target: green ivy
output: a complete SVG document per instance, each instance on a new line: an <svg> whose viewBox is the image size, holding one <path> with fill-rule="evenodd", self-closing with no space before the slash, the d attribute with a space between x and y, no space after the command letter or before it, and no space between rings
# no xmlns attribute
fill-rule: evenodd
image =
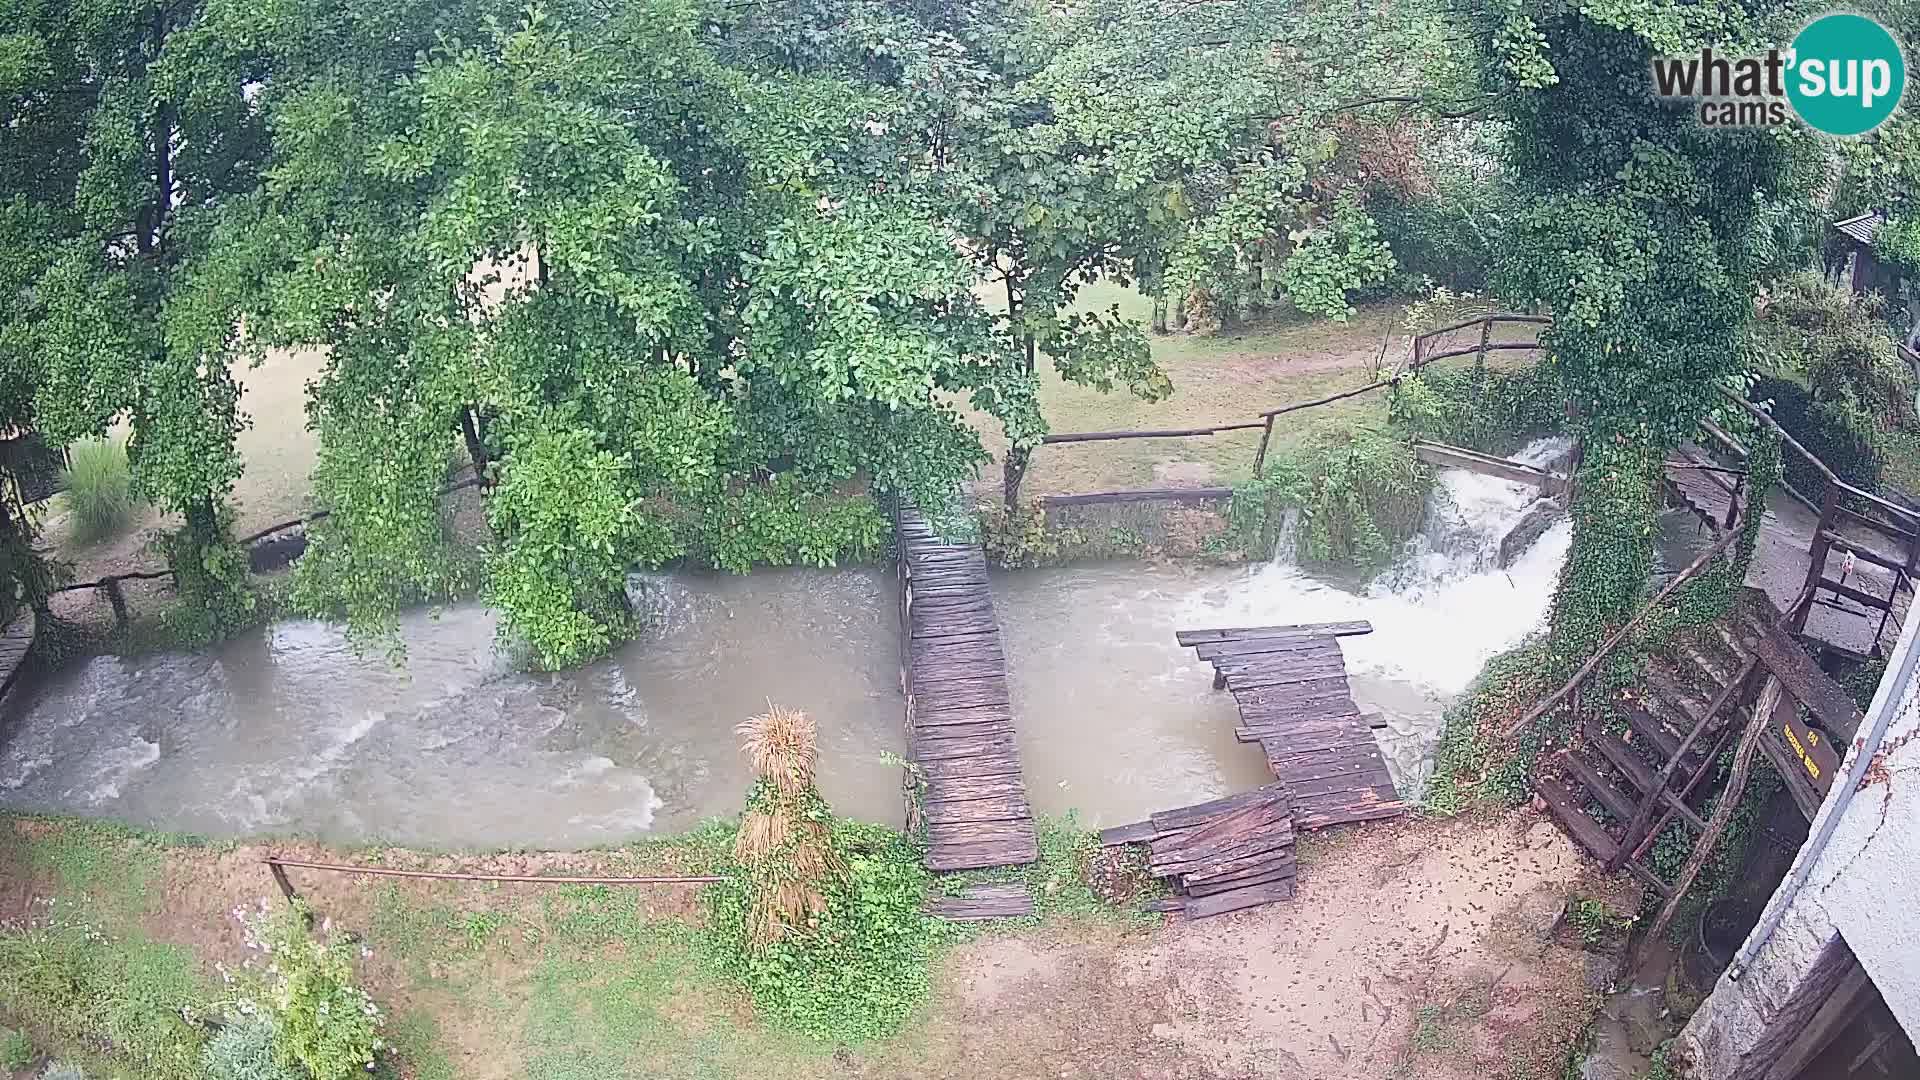
<svg viewBox="0 0 1920 1080"><path fill-rule="evenodd" d="M1381 239L1379 228L1354 195L1345 195L1336 200L1330 220L1326 225L1294 234L1295 246L1281 268L1280 282L1289 299L1304 312L1344 322L1354 312L1346 293L1385 282L1397 266L1393 253Z"/></svg>
<svg viewBox="0 0 1920 1080"><path fill-rule="evenodd" d="M708 938L718 964L749 990L763 1018L772 1025L831 1042L860 1043L895 1034L930 992L929 972L934 950L951 929L922 911L930 876L922 864L922 850L902 834L882 826L835 819L831 840L850 870L846 881L829 889L827 913L811 931L757 950L748 945L745 924L749 901L745 876L737 866L726 871L727 881L710 889L711 915Z"/></svg>
<svg viewBox="0 0 1920 1080"><path fill-rule="evenodd" d="M1388 400L1390 422L1409 435L1494 454L1507 455L1533 439L1565 429L1564 392L1553 364L1540 363L1515 371L1498 371L1480 367L1428 367L1390 387Z"/></svg>
<svg viewBox="0 0 1920 1080"><path fill-rule="evenodd" d="M1872 247L1874 256L1904 277L1910 279L1920 276L1920 218L1903 214L1888 218L1874 234Z"/></svg>

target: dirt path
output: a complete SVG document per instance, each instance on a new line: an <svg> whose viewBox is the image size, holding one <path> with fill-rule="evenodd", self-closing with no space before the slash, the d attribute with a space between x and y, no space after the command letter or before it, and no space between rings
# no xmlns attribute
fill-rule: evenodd
<svg viewBox="0 0 1920 1080"><path fill-rule="evenodd" d="M1195 923L1176 923L1141 939L1071 933L999 938L967 946L953 957L940 993L941 1009L927 1024L926 1077L1191 1078L1323 1078L1555 1076L1586 1014L1588 954L1542 940L1570 894L1583 887L1584 862L1555 828L1529 813L1469 822L1418 822L1350 831L1304 862L1294 902ZM902 1062L887 1057L862 1075L895 1076Z"/></svg>

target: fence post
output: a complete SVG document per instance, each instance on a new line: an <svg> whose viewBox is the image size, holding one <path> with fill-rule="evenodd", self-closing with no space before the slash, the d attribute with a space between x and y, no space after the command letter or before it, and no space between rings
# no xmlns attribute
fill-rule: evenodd
<svg viewBox="0 0 1920 1080"><path fill-rule="evenodd" d="M1824 576L1826 559L1829 551L1829 544L1825 537L1834 527L1840 496L1839 486L1829 480L1825 486L1821 511L1810 552L1810 563L1804 586L1804 598L1791 616L1791 631L1796 637L1804 633L1817 592L1818 585Z"/></svg>
<svg viewBox="0 0 1920 1080"><path fill-rule="evenodd" d="M283 866L276 861L268 861L270 872L279 890L288 904L292 905L297 900L297 895Z"/></svg>
<svg viewBox="0 0 1920 1080"><path fill-rule="evenodd" d="M1263 477L1264 461L1268 451L1275 419L1271 414L1265 417L1265 424L1254 464L1253 472L1256 479Z"/></svg>
<svg viewBox="0 0 1920 1080"><path fill-rule="evenodd" d="M1746 474L1737 474L1723 528L1732 529L1739 518L1740 497L1745 487L1747 479Z"/></svg>
<svg viewBox="0 0 1920 1080"><path fill-rule="evenodd" d="M1491 315L1481 321L1481 331L1479 349L1476 362L1476 375L1483 374L1485 367L1490 338L1490 333L1493 320Z"/></svg>

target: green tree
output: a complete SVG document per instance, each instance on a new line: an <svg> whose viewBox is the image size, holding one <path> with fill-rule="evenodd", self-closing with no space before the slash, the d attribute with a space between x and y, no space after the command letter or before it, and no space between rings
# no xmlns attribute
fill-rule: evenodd
<svg viewBox="0 0 1920 1080"><path fill-rule="evenodd" d="M231 297L246 274L246 198L258 182L265 132L250 92L263 68L247 46L207 28L200 4L11 1L0 6L0 189L10 192L0 210L0 284L12 302L0 316L0 357L15 388L16 414L56 442L101 435L117 420L130 423L129 454L136 494L185 517L185 527L166 547L195 629L208 634L230 630L252 607L226 538L222 504L241 468L233 440L243 424L232 366L247 354Z"/></svg>
<svg viewBox="0 0 1920 1080"><path fill-rule="evenodd" d="M1637 602L1650 568L1659 464L1667 448L1692 436L1698 421L1718 407L1720 389L1744 367L1737 341L1752 312L1759 281L1784 269L1779 256L1791 246L1764 242L1809 188L1819 166L1811 138L1787 131L1713 129L1699 125L1685 106L1655 98L1648 73L1651 55L1685 53L1707 43L1730 52L1779 40L1792 30L1770 5L1501 4L1486 10L1489 89L1507 104L1507 172L1519 198L1497 250L1497 285L1504 296L1550 309L1556 321L1542 339L1568 395L1587 452L1579 496L1595 506L1575 509L1575 537L1553 610L1553 644L1564 661L1583 657Z"/></svg>

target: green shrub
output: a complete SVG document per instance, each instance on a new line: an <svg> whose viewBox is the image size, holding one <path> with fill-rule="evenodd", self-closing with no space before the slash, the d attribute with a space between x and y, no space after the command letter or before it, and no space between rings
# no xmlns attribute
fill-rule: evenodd
<svg viewBox="0 0 1920 1080"><path fill-rule="evenodd" d="M64 474L68 502L75 519L75 535L81 542L90 542L118 532L126 524L134 505L131 489L131 475L124 443L106 438L81 439L68 448L69 465Z"/></svg>
<svg viewBox="0 0 1920 1080"><path fill-rule="evenodd" d="M0 1028L0 1070L17 1071L25 1068L32 1063L37 1055L31 1040L23 1033L12 1029Z"/></svg>
<svg viewBox="0 0 1920 1080"><path fill-rule="evenodd" d="M710 891L713 917L708 930L720 966L747 988L767 1022L826 1041L857 1043L894 1034L928 994L932 953L946 929L922 910L930 875L921 864L921 852L902 835L885 827L835 819L832 824L833 846L848 867L847 879L826 891L827 909L816 927L763 948L750 947L746 924L750 908L747 877L736 869Z"/></svg>
<svg viewBox="0 0 1920 1080"><path fill-rule="evenodd" d="M688 546L717 569L744 574L757 565L807 565L825 567L868 558L883 550L889 525L871 498L864 495L842 495L786 472L759 483L744 485L723 495L714 505L701 510Z"/></svg>
<svg viewBox="0 0 1920 1080"><path fill-rule="evenodd" d="M986 555L994 565L1007 569L1031 568L1054 565L1062 556L1063 536L1048 529L1045 511L1035 503L1025 504L1009 511L1003 502L996 501L982 506L979 512L981 542Z"/></svg>
<svg viewBox="0 0 1920 1080"><path fill-rule="evenodd" d="M1327 434L1301 451L1270 458L1264 477L1236 488L1228 512L1233 529L1249 552L1271 552L1279 515L1292 506L1302 511L1297 553L1300 562L1372 573L1390 562L1419 527L1433 480L1432 470L1415 458L1408 444L1383 433L1363 429Z"/></svg>
<svg viewBox="0 0 1920 1080"><path fill-rule="evenodd" d="M1563 430L1566 422L1563 410L1564 394L1552 365L1540 363L1516 371L1495 371L1474 366L1428 367L1389 390L1389 416L1392 424L1409 435L1498 455L1510 454L1533 439Z"/></svg>
<svg viewBox="0 0 1920 1080"><path fill-rule="evenodd" d="M341 1080L366 1074L387 1046L381 1035L383 1016L366 992L354 983L353 946L341 937L322 941L307 927L310 916L304 905L294 905L249 924L249 930L266 952L271 978L264 991L263 1005L274 1028L274 1058L285 1064L296 1064L314 1080ZM246 1015L247 1003L239 1008Z"/></svg>
<svg viewBox="0 0 1920 1080"><path fill-rule="evenodd" d="M277 1061L274 1050L278 1032L272 1021L262 1016L253 1016L227 1024L207 1044L202 1057L204 1080L307 1080L297 1067Z"/></svg>
<svg viewBox="0 0 1920 1080"><path fill-rule="evenodd" d="M111 1046L115 1058L139 1068L139 1075L157 1080L196 1080L204 1036L191 1019L205 1000L192 957L177 947L110 937L74 910L57 904L45 918L25 928L0 934L0 1006L69 1040Z"/></svg>
<svg viewBox="0 0 1920 1080"><path fill-rule="evenodd" d="M1868 491L1878 491L1885 459L1880 442L1872 426L1838 405L1815 400L1805 388L1784 378L1759 379L1748 392L1754 402L1772 402L1771 413L1776 422L1810 452L1828 465L1844 482ZM1790 451L1785 454L1784 473L1787 482L1814 500L1823 498L1826 486L1824 477L1800 455Z"/></svg>
<svg viewBox="0 0 1920 1080"><path fill-rule="evenodd" d="M1914 375L1897 351L1895 338L1886 320L1884 299L1877 293L1856 294L1809 272L1779 280L1761 297L1757 315L1741 341L1749 368L1769 375L1797 377L1809 388L1813 399L1856 417L1862 426L1883 432L1914 425Z"/></svg>

